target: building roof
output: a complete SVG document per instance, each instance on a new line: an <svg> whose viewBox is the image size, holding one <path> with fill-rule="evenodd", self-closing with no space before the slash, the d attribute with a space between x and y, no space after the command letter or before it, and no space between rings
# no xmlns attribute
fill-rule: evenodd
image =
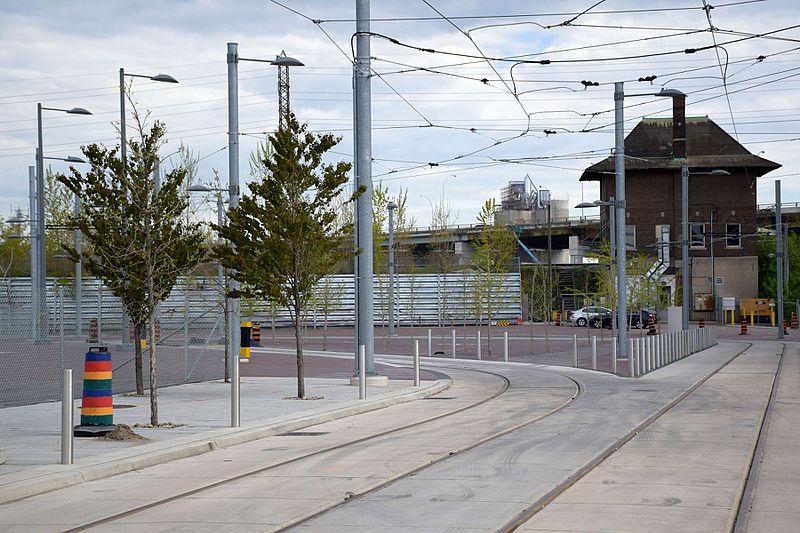
<svg viewBox="0 0 800 533"><path fill-rule="evenodd" d="M745 169L756 178L780 167L781 165L752 154L708 117L686 117L686 159L676 159L672 157L672 147L673 131L671 118L646 118L640 121L628 135L625 140L626 171L637 170L678 169L685 164L694 169L710 170L715 169ZM614 174L614 159L613 155L588 167L582 174L580 181L599 181L603 175Z"/></svg>

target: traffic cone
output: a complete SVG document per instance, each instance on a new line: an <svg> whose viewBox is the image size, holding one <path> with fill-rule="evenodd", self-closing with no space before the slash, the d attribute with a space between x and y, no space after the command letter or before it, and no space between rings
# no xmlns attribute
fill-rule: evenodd
<svg viewBox="0 0 800 533"><path fill-rule="evenodd" d="M747 322L746 318L742 318L741 321L741 328L740 335L746 335L748 334L747 327Z"/></svg>
<svg viewBox="0 0 800 533"><path fill-rule="evenodd" d="M555 325L557 326L561 326L561 312L559 311L556 312L556 316Z"/></svg>
<svg viewBox="0 0 800 533"><path fill-rule="evenodd" d="M703 318L700 318L699 323L699 328L705 328L705 323Z"/></svg>
<svg viewBox="0 0 800 533"><path fill-rule="evenodd" d="M257 347L261 346L260 342L261 338L261 327L260 322L252 322L251 341L251 345Z"/></svg>
<svg viewBox="0 0 800 533"><path fill-rule="evenodd" d="M115 429L113 422L112 369L112 359L107 347L92 346L85 355L83 392L81 412L81 424L74 427L74 437L84 437L101 436Z"/></svg>
<svg viewBox="0 0 800 533"><path fill-rule="evenodd" d="M788 327L787 320L784 319L783 322L783 329L784 335L788 335Z"/></svg>
<svg viewBox="0 0 800 533"><path fill-rule="evenodd" d="M796 329L800 328L800 323L798 323L798 316L796 312L793 312L792 315L791 325L791 329Z"/></svg>
<svg viewBox="0 0 800 533"><path fill-rule="evenodd" d="M647 335L656 335L657 331L656 333L655 323L652 317L651 317L649 318L648 319L648 331Z"/></svg>

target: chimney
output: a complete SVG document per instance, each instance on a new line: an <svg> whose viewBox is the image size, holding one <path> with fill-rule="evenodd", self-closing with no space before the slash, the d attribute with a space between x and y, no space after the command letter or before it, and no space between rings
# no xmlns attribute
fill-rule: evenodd
<svg viewBox="0 0 800 533"><path fill-rule="evenodd" d="M672 144L673 154L673 158L678 159L686 159L686 134L685 111L685 96L673 96L673 139Z"/></svg>

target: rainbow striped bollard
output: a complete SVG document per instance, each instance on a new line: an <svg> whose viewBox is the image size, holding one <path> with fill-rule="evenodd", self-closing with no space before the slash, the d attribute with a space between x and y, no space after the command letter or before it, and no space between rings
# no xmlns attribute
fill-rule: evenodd
<svg viewBox="0 0 800 533"><path fill-rule="evenodd" d="M83 392L81 412L81 424L74 427L74 437L90 437L103 435L117 428L113 423L112 370L112 359L107 347L103 346L92 346L85 355Z"/></svg>

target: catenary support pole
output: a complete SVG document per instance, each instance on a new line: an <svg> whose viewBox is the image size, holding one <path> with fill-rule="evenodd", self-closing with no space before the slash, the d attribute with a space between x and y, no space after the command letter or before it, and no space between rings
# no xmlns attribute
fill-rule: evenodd
<svg viewBox="0 0 800 533"><path fill-rule="evenodd" d="M682 271L682 329L688 331L691 281L690 274L689 239L688 205L689 167L684 164L681 168L681 191L682 201L681 208L682 226L681 249Z"/></svg>
<svg viewBox="0 0 800 533"><path fill-rule="evenodd" d="M356 202L356 230L357 248L361 251L357 257L356 322L357 345L365 346L365 361L367 375L374 375L373 263L372 222L372 173L371 132L371 97L370 4L369 0L356 0L356 58L353 66L354 70L355 150L356 173L355 180L356 187L364 190Z"/></svg>
<svg viewBox="0 0 800 533"><path fill-rule="evenodd" d="M627 322L627 305L626 244L625 170L624 147L624 94L622 82L616 82L614 86L615 121L615 184L616 212L615 221L616 229L617 267L617 319L620 356L624 358L628 347L627 338L627 327L623 327Z"/></svg>
<svg viewBox="0 0 800 533"><path fill-rule="evenodd" d="M388 210L388 273L389 281L388 312L388 336L393 336L395 331L394 302L395 297L394 284L394 265L395 261L394 244L394 213L396 206L395 202L390 201L387 206Z"/></svg>
<svg viewBox="0 0 800 533"><path fill-rule="evenodd" d="M784 284L783 280L784 274L783 248L782 237L783 232L781 208L781 184L780 180L775 180L775 224L776 246L777 295L777 315L778 339L784 339L783 323L784 319L783 301L784 293Z"/></svg>
<svg viewBox="0 0 800 533"><path fill-rule="evenodd" d="M239 151L238 90L238 43L227 43L228 118L229 208L234 209L238 208L239 200ZM231 387L231 427L240 427L240 374L239 370L240 326L240 302L238 298L229 298L228 306L229 312L229 321L228 330L230 334L227 340L229 347ZM238 290L238 282L231 278L229 282L229 290Z"/></svg>

